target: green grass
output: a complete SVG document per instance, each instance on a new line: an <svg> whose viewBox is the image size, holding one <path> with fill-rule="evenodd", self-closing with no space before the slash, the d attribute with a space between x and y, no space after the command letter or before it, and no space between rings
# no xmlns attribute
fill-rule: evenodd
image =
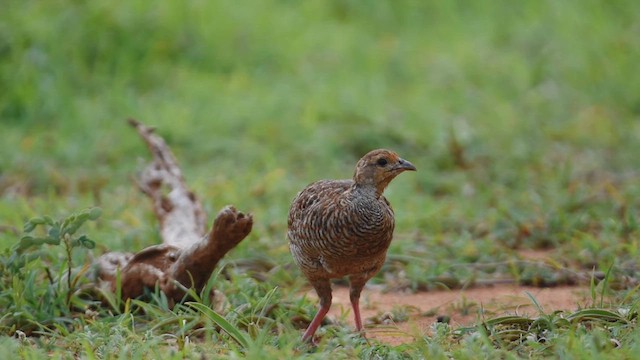
<svg viewBox="0 0 640 360"><path fill-rule="evenodd" d="M129 181L148 151L124 121L130 116L155 127L172 147L193 190L200 196L211 215L227 203L254 214L256 223L250 236L225 259L225 275L211 281L228 296L229 308L223 319L249 339L241 346L204 314L185 305L173 311L163 309L161 301L124 310L101 310L93 317L81 312L62 313L63 325L41 329L43 335L20 338L4 310L21 284L0 285L1 353L15 352L26 358L75 354L87 358L200 358L201 352L210 357L323 358L336 351L343 358L402 358L542 357L599 358L633 356L640 346L636 317L620 322L573 323L548 328L549 342L504 340L493 328L480 326L466 334L438 327L431 336L401 347L365 343L341 326L328 326L327 335L317 350L302 347L293 315L312 316L316 304L298 295L305 284L289 256L285 236L288 205L298 190L317 178L350 178L356 160L372 148L391 147L417 166L419 172L401 175L386 192L397 213L396 237L383 273L372 280L392 288L426 289L471 283L477 279L512 278L522 281L561 281L560 271L607 273L607 283L595 281L598 309L637 315L638 216L640 208L640 74L637 70L640 53L640 4L636 1L504 1L482 2L404 0L389 2L340 1L194 1L157 3L145 1L7 1L0 14L0 250L17 243L24 221L46 213L56 219L95 205L104 209L99 220L84 227L97 246L94 250L73 250L74 265L107 250L138 250L159 241L151 206ZM50 257L31 265L21 281L47 292L41 268L64 269L65 249L53 246L43 249ZM517 249L551 249L556 267L544 267L517 260ZM614 350L608 338L616 338L621 346ZM529 338L535 331L517 328Z"/></svg>

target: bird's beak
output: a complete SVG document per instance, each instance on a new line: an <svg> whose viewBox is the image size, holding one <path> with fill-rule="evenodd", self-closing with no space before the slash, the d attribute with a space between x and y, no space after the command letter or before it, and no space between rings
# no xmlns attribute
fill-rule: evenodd
<svg viewBox="0 0 640 360"><path fill-rule="evenodd" d="M410 162L401 158L398 161L398 162L395 167L398 170L407 171L407 170L411 171L415 171L417 170L415 166Z"/></svg>

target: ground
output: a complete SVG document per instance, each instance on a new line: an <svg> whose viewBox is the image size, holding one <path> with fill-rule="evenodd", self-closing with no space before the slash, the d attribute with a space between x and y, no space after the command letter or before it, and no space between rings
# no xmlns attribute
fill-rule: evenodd
<svg viewBox="0 0 640 360"><path fill-rule="evenodd" d="M547 313L559 310L571 312L577 310L581 304L589 303L587 287L567 286L548 288L540 288L511 285L497 285L488 287L478 287L469 289L412 293L396 292L383 292L375 288L365 288L362 295L362 315L368 325L366 333L369 338L393 345L414 341L416 336L423 334L430 335L431 325L443 317L449 317L452 327L469 326L475 324L481 312L490 317L515 314L533 316L539 314L537 309L526 293L530 293ZM345 322L353 327L353 322L348 287L334 287L333 303L329 316L340 320L346 313ZM393 312L400 307L408 309L408 320L399 322L393 320ZM311 289L309 296L315 295Z"/></svg>
<svg viewBox="0 0 640 360"><path fill-rule="evenodd" d="M383 286L368 285L362 293L361 304L362 315L367 329L366 334L369 339L375 339L390 345L396 345L415 341L418 336L431 335L432 324L441 321L448 321L451 326L455 328L475 325L482 318L494 318L507 315L516 315L534 317L540 314L539 305L546 314L556 311L572 312L591 305L589 288L585 285L546 287L521 286L514 284L498 284L489 286L482 286L460 289L412 292L408 291L385 291ZM353 327L353 317L349 297L349 290L347 286L333 286L333 304L328 316L330 321L337 321ZM548 250L519 250L519 257L529 260L543 262L550 257L553 252ZM318 299L312 288L305 293L309 298ZM531 298L535 298L536 305Z"/></svg>

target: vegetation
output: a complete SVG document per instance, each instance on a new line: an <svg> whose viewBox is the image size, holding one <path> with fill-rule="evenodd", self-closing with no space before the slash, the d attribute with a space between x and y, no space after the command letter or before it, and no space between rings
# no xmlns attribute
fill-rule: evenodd
<svg viewBox="0 0 640 360"><path fill-rule="evenodd" d="M372 2L333 0L289 1L125 1L7 1L0 12L0 212L0 353L32 358L51 356L65 358L327 358L478 358L558 357L567 358L631 358L640 348L640 330L637 325L640 188L640 72L636 71L640 52L640 4L636 1L413 1ZM479 311L476 325L459 329L440 322L405 345L393 346L356 337L346 326L323 326L326 334L316 348L299 343L300 321L314 315L316 303L300 295L306 284L291 261L285 237L287 208L296 192L314 179L350 177L357 159L372 148L392 148L418 167L418 173L396 179L386 193L397 213L396 236L383 272L372 281L392 289L429 289L470 285L477 281L510 278L521 283L544 284L591 281L592 303L563 313L487 318ZM210 283L227 296L225 311L210 312L206 298L170 309L160 293L151 303L108 301L105 307L87 301L79 275L89 271L83 264L108 249L135 251L158 242L155 219L146 200L129 181L146 149L124 121L129 116L155 126L175 152L193 190L204 200L210 215L229 202L255 215L254 232L230 254ZM66 241L37 241L21 252L24 262L12 263L26 223L56 228L72 215L90 214L91 207L101 207L102 214L87 215L82 230L96 243L71 233ZM531 264L517 254L524 249L552 249L550 265ZM32 220L50 214L48 225ZM48 239L36 229L33 238Z"/></svg>

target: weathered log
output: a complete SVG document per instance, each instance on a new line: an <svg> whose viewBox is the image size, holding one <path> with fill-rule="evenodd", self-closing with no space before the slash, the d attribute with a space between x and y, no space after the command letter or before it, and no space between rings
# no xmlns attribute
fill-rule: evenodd
<svg viewBox="0 0 640 360"><path fill-rule="evenodd" d="M154 211L160 223L160 233L163 243L159 245L150 246L135 254L113 252L102 255L95 263L98 269L98 278L115 292L116 285L116 275L119 268L121 279L122 299L135 298L145 293L145 288L153 290L157 286L173 302L180 302L184 297L187 289L192 288L199 292L203 289L220 259L250 233L253 222L252 216L238 211L232 206L225 207L217 215L210 231L206 234L206 215L200 202L194 193L188 189L176 160L171 151L162 138L154 133L152 128L147 127L132 118L129 123L135 128L147 145L153 157L153 162L146 167L137 180L137 184L141 191L151 198Z"/></svg>

